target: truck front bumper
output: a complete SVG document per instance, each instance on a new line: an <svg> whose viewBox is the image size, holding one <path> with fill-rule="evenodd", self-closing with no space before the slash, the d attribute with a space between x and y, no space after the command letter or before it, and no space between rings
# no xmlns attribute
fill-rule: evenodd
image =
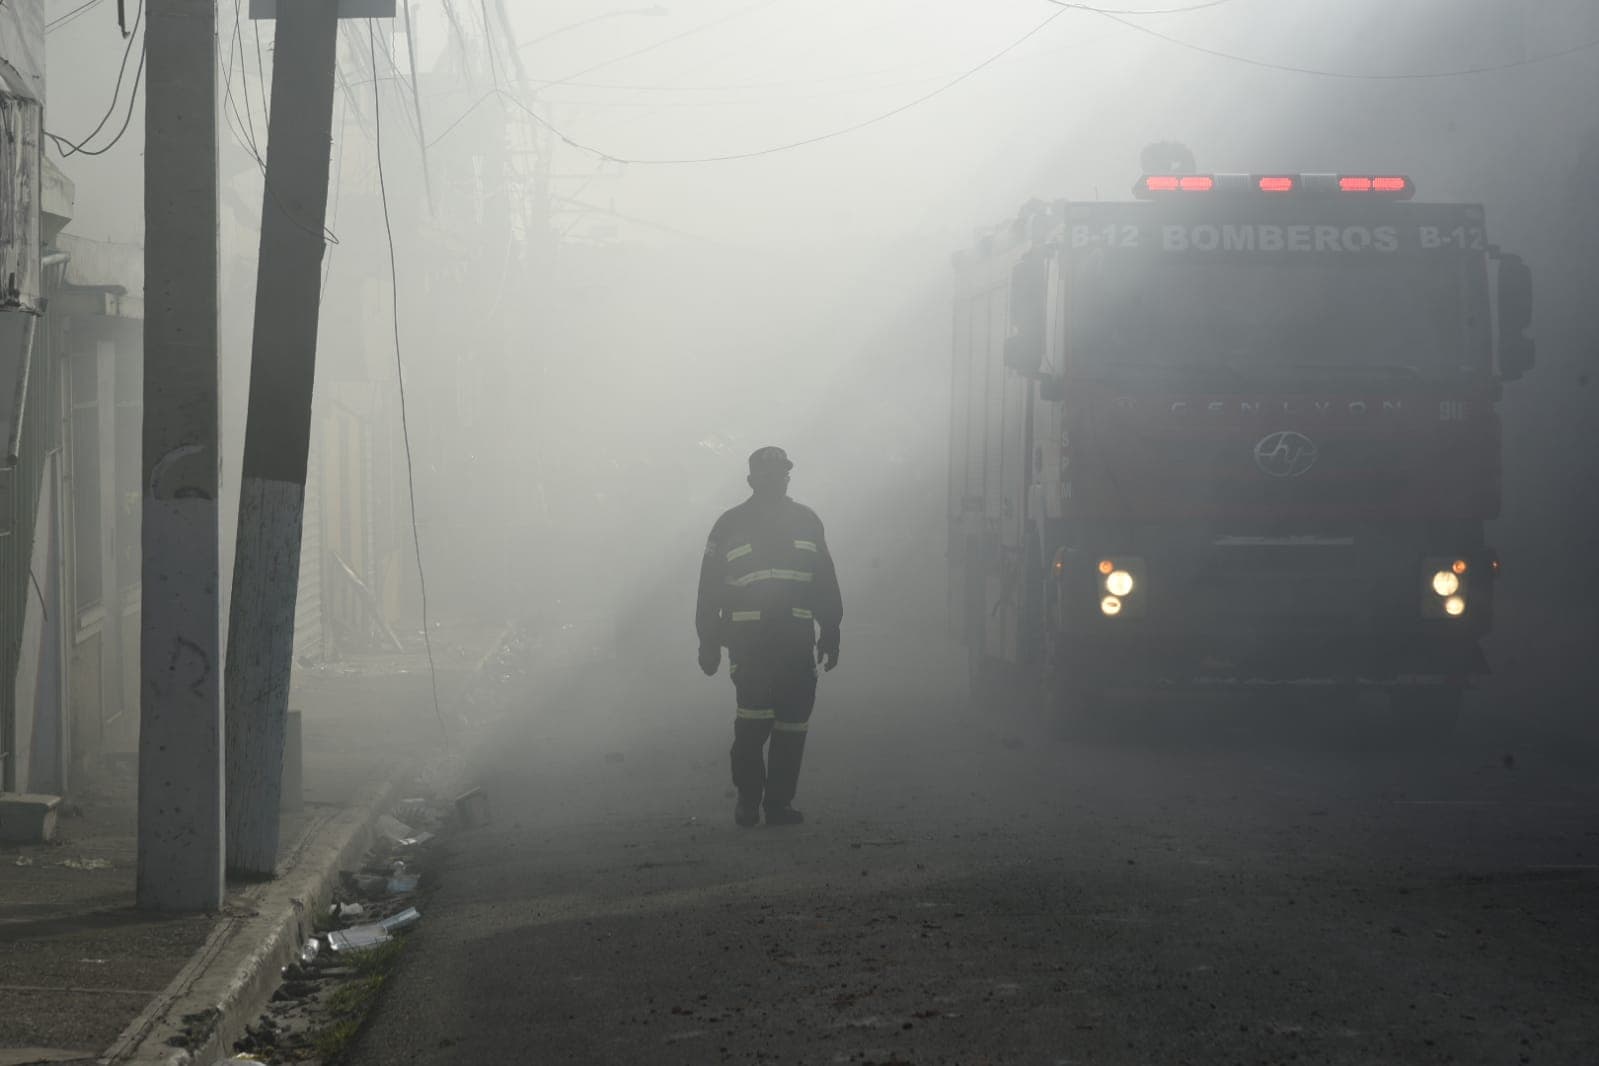
<svg viewBox="0 0 1599 1066"><path fill-rule="evenodd" d="M1177 683L1282 683L1389 686L1452 683L1489 672L1480 641L1492 629L1494 559L1486 549L1461 556L1435 555L1424 548L1385 544L1362 551L1359 546L1329 552L1300 546L1244 550L1232 548L1142 555L1107 553L1062 563L1055 591L1052 657L1073 676L1108 684ZM1457 617L1444 610L1447 597L1433 592L1433 575L1457 561L1462 568L1457 591L1464 609ZM1134 576L1132 592L1112 598L1116 583L1104 569Z"/></svg>
<svg viewBox="0 0 1599 1066"><path fill-rule="evenodd" d="M1490 671L1478 640L1455 635L1396 630L1305 633L1226 630L1181 633L1141 631L1133 627L1118 627L1117 631L1068 631L1057 653L1058 666L1077 682L1098 686L1141 687L1152 685L1274 685L1398 687L1457 684Z"/></svg>

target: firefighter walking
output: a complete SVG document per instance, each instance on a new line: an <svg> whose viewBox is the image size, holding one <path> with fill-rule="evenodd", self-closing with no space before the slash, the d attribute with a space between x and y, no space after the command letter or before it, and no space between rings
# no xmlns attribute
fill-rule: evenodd
<svg viewBox="0 0 1599 1066"><path fill-rule="evenodd" d="M804 816L792 807L815 696L818 664L830 671L838 665L842 603L835 570L817 514L786 495L793 465L780 447L763 447L749 456L750 499L720 516L711 531L701 570L696 617L700 667L708 677L718 672L722 647L727 647L737 703L731 759L733 781L738 793L735 822L744 828L757 825L763 808L768 826L799 824Z"/></svg>

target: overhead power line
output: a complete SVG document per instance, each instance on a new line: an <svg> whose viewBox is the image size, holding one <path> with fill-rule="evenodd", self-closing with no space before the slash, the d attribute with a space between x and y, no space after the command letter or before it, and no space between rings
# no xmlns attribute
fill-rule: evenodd
<svg viewBox="0 0 1599 1066"><path fill-rule="evenodd" d="M448 744L450 732L443 713L438 690L437 672L432 645L426 577L423 563L417 512L413 456L408 418L400 331L398 269L382 152L381 84L374 78L373 92L376 166L387 245L391 286L391 305L401 427L406 465L410 518L419 584L423 635L432 686L434 710ZM377 37L374 21L368 20L370 52L374 73L376 69Z"/></svg>
<svg viewBox="0 0 1599 1066"><path fill-rule="evenodd" d="M65 25L69 24L77 18L103 3L105 0L86 0L86 2L48 22L45 28L46 35Z"/></svg>
<svg viewBox="0 0 1599 1066"><path fill-rule="evenodd" d="M661 48L751 14L773 4L777 0L761 0L750 6L731 13L719 19L693 27L675 35L584 68L565 78L545 83L549 86L562 85L602 69Z"/></svg>
<svg viewBox="0 0 1599 1066"><path fill-rule="evenodd" d="M1045 18L1030 30L975 66L947 81L931 91L895 108L854 124L822 134L757 150L689 158L630 158L605 151L576 140L552 124L516 97L504 94L506 101L523 112L569 146L608 161L628 165L652 166L687 165L745 160L776 154L836 139L881 123L913 109L951 90L999 61L1043 31L1056 20L1068 13L1070 9L1062 9Z"/></svg>
<svg viewBox="0 0 1599 1066"><path fill-rule="evenodd" d="M145 58L142 39L138 33L142 19L144 3L140 0L132 30L128 36L111 100L104 115L92 130L78 142L73 142L47 131L44 135L54 143L64 158L77 154L95 156L104 154L118 143L129 127L137 98L139 81L142 74ZM103 130L117 110L126 76L126 69L132 51L136 44L140 45L141 56L134 78L134 82L123 125L111 142L99 149L88 149L84 147ZM88 8L79 8L80 12Z"/></svg>
<svg viewBox="0 0 1599 1066"><path fill-rule="evenodd" d="M118 144L129 129L136 106L146 56L143 39L138 34L144 4L141 0L132 30L129 34L112 99L105 114L91 132L80 141L75 143L46 130L44 136L53 142L64 159L73 155L98 156L106 154ZM126 65L136 42L140 47L140 59L135 71L123 122L112 140L99 148L91 149L84 146L99 134L116 111L125 78Z"/></svg>
<svg viewBox="0 0 1599 1066"><path fill-rule="evenodd" d="M1492 73L1541 64L1599 48L1599 39L1539 56L1497 64L1471 67L1445 71L1374 74L1311 68L1256 59L1211 48L1161 32L1112 12L1083 5L1065 3L1061 0L1049 0L1066 10L1077 10L1101 16L1133 30L1175 46L1216 58L1264 69L1310 76L1359 81L1410 81L1447 79Z"/></svg>

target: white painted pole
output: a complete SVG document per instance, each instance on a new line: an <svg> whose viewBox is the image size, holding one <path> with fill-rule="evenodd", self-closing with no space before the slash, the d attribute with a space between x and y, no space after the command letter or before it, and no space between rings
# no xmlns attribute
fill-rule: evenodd
<svg viewBox="0 0 1599 1066"><path fill-rule="evenodd" d="M146 38L145 254L146 288L143 460L141 712L139 763L137 898L140 908L161 911L219 910L224 898L224 876L218 484L218 176L215 0L148 0Z"/></svg>
<svg viewBox="0 0 1599 1066"><path fill-rule="evenodd" d="M250 379L227 653L227 867L241 876L272 876L278 853L286 718L291 674L320 299L337 49L336 0L278 0L269 134Z"/></svg>

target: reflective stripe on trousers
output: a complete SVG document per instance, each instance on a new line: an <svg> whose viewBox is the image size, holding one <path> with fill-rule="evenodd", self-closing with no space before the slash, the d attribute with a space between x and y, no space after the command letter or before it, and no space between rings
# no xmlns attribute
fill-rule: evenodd
<svg viewBox="0 0 1599 1066"><path fill-rule="evenodd" d="M739 577L727 579L726 584L732 587L743 588L768 580L804 583L812 583L814 576L812 572L784 569L766 569L752 572Z"/></svg>

